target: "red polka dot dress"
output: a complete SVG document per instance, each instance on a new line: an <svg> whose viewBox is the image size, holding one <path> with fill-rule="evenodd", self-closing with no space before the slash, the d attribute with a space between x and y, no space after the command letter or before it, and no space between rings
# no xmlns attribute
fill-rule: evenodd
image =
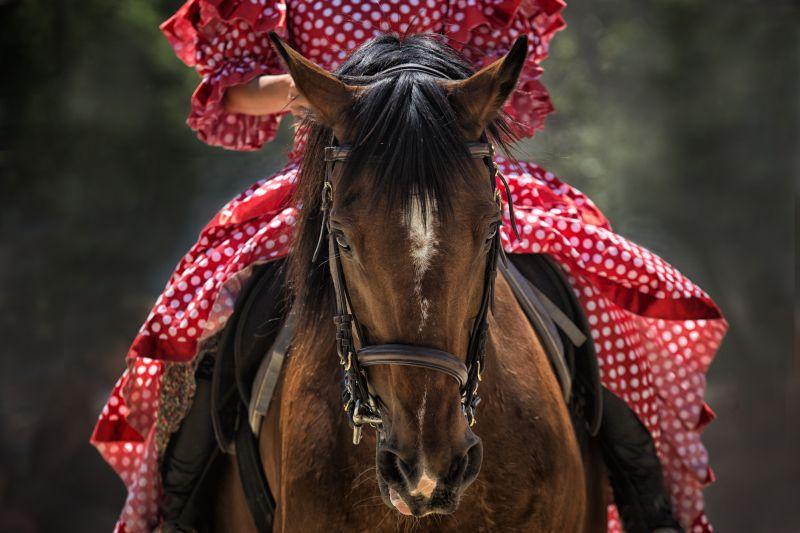
<svg viewBox="0 0 800 533"><path fill-rule="evenodd" d="M706 372L728 326L710 297L660 257L614 233L605 217L587 197L534 163L513 164L499 157L498 164L508 180L520 230L518 239L504 230L503 243L508 253L548 253L561 265L588 315L604 384L632 408L654 437L678 519L688 531L712 531L703 511L702 488L714 479L699 433L714 415L703 401ZM203 78L193 97L188 123L205 143L237 150L257 150L274 137L281 115L256 117L227 113L220 105L225 89L262 75L284 73L266 38L269 31L277 31L305 56L329 70L337 67L351 50L378 33L441 33L479 67L503 55L518 35L528 36L530 53L518 87L506 106L520 136L532 136L553 108L539 77L552 35L564 27L561 0L342 0L310 1L247 0L190 0L161 27L180 58ZM205 342L224 327L240 288L255 265L288 255L298 214L292 198L301 146L283 170L256 183L232 200L204 227L197 242L179 263L128 352L128 367L116 384L95 428L91 441L128 486L128 496L116 531L149 531L158 525L159 459L171 432L177 428L193 393L192 362ZM622 531L613 502L609 507L609 530Z"/></svg>

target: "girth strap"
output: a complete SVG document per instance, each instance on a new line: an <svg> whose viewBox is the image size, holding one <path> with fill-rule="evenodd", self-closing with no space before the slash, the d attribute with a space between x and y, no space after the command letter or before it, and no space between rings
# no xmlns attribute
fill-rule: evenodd
<svg viewBox="0 0 800 533"><path fill-rule="evenodd" d="M572 344L576 347L580 347L588 340L586 336L574 322L534 284L527 280L529 286L537 297L549 316L563 333L568 337ZM516 268L512 264L511 268Z"/></svg>
<svg viewBox="0 0 800 533"><path fill-rule="evenodd" d="M253 434L246 418L247 414L246 406L240 403L239 424L236 435L236 461L246 501L258 531L271 531L274 519L275 503L265 475L258 444L258 438Z"/></svg>
<svg viewBox="0 0 800 533"><path fill-rule="evenodd" d="M460 359L449 353L431 348L398 344L369 345L357 352L358 361L362 367L385 365L414 366L438 371L447 374L458 382L459 388L463 388L468 378L468 371L466 366Z"/></svg>

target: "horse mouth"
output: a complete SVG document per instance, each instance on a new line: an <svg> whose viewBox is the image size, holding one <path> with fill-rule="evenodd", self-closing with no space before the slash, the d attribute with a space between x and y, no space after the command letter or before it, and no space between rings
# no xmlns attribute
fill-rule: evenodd
<svg viewBox="0 0 800 533"><path fill-rule="evenodd" d="M399 512L404 515L409 516L413 514L408 505L400 496L398 492L394 488L389 488L389 498L390 502L395 508Z"/></svg>
<svg viewBox="0 0 800 533"><path fill-rule="evenodd" d="M434 514L452 514L458 506L458 496L444 490L437 490L429 497L419 496L413 496L403 489L390 486L378 473L378 484L382 499L387 506L406 516L421 517Z"/></svg>

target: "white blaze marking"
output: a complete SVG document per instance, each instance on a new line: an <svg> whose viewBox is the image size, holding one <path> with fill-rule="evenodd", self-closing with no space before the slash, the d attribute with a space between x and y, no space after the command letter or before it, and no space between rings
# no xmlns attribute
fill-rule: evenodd
<svg viewBox="0 0 800 533"><path fill-rule="evenodd" d="M436 480L430 477L427 472L424 472L419 481L417 485L410 493L413 496L421 495L426 498L430 498L437 484Z"/></svg>
<svg viewBox="0 0 800 533"><path fill-rule="evenodd" d="M417 412L417 418L419 430L417 436L417 452L420 462L421 460L420 467L425 472L425 457L423 453L423 435L424 421L427 404L427 389L428 381L426 377L423 393L423 395L420 407Z"/></svg>
<svg viewBox="0 0 800 533"><path fill-rule="evenodd" d="M422 200L418 197L414 197L410 205L410 209L404 221L408 229L410 242L410 252L414 273L414 293L420 305L420 323L417 331L421 332L428 317L429 301L422 296L422 282L424 275L429 268L432 259L436 252L436 246L438 242L435 237L434 227L435 225L434 218L435 204L431 201L427 203L428 208L423 216Z"/></svg>
<svg viewBox="0 0 800 533"><path fill-rule="evenodd" d="M419 434L420 448L421 446L421 439L423 427L424 418L426 409L427 397L427 382L426 382L420 407L417 413L417 418L419 425Z"/></svg>

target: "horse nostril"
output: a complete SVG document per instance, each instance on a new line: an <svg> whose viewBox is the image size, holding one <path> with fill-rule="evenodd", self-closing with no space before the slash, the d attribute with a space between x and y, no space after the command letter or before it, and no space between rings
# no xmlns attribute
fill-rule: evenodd
<svg viewBox="0 0 800 533"><path fill-rule="evenodd" d="M406 485L413 477L413 468L401 458L399 454L389 449L383 449L378 451L377 458L377 465L380 472L386 482Z"/></svg>
<svg viewBox="0 0 800 533"><path fill-rule="evenodd" d="M408 480L412 479L413 475L413 468L404 461L398 456L396 456L396 460L397 466L403 476Z"/></svg>
<svg viewBox="0 0 800 533"><path fill-rule="evenodd" d="M479 438L475 443L470 446L464 457L465 463L463 473L462 483L465 486L473 482L477 477L481 467L483 451L482 443Z"/></svg>
<svg viewBox="0 0 800 533"><path fill-rule="evenodd" d="M466 442L466 451L453 460L444 478L446 484L465 487L474 481L480 470L482 459L482 444L479 438L475 437Z"/></svg>
<svg viewBox="0 0 800 533"><path fill-rule="evenodd" d="M454 461L453 461L447 474L445 479L456 481L460 481L464 476L470 461L468 452L456 458Z"/></svg>

